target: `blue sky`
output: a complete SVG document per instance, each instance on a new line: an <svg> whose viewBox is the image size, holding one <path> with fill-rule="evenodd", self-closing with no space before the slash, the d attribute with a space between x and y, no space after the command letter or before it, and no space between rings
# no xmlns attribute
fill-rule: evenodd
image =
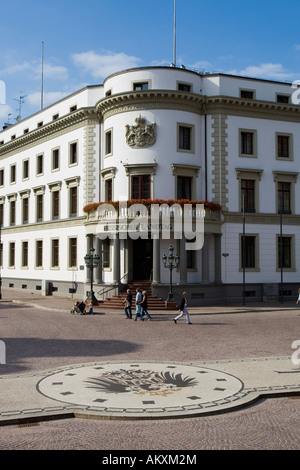
<svg viewBox="0 0 300 470"><path fill-rule="evenodd" d="M0 0L0 78L6 85L6 104L0 104L0 127L7 119L13 124L19 112L19 97L24 96L21 111L22 119L40 110L41 97L41 67L42 41L44 44L44 107L87 85L101 84L108 75L116 71L132 67L172 64L173 58L173 26L174 0L153 0L146 2L139 0L15 0L11 2ZM300 79L300 35L299 31L300 1L285 3L278 0L217 0L213 1L193 0L176 0L177 25L176 30L176 62L195 69L210 72L222 72L290 82Z"/></svg>

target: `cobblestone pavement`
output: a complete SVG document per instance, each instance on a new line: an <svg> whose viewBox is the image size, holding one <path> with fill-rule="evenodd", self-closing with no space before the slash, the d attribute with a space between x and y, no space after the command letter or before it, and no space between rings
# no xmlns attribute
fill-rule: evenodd
<svg viewBox="0 0 300 470"><path fill-rule="evenodd" d="M194 362L214 360L291 356L293 342L300 339L299 312L294 304L281 304L239 306L222 308L204 307L190 309L193 325L186 325L183 320L175 325L172 320L174 312L154 313L152 321L137 322L126 320L122 312L101 312L101 308L96 310L96 315L74 316L68 313L73 301L65 299L40 298L34 295L14 294L14 302L8 302L10 293L4 292L0 308L0 338L6 344L6 364L0 364L0 375L14 375L97 361L128 361L132 360ZM268 449L299 450L300 398L297 394L263 400L234 411L208 416L181 419L133 421L85 419L70 419L0 427L0 449L91 450L149 450Z"/></svg>

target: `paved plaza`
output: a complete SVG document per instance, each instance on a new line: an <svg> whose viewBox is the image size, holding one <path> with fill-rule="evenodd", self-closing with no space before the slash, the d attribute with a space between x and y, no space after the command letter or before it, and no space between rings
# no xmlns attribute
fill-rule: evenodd
<svg viewBox="0 0 300 470"><path fill-rule="evenodd" d="M251 304L220 307L190 307L192 325L186 325L184 318L174 324L175 311L153 312L151 321L135 321L126 319L122 311L102 311L100 306L94 309L94 315L70 315L73 300L4 291L0 305L0 339L5 345L6 364L0 364L0 449L160 449L170 450L233 449L299 449L298 433L300 418L300 368L291 357L298 359L300 355L291 346L299 337L300 312L294 303Z"/></svg>

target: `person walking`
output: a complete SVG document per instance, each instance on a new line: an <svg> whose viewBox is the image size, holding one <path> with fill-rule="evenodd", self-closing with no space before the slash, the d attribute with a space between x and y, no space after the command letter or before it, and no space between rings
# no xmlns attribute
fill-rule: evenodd
<svg viewBox="0 0 300 470"><path fill-rule="evenodd" d="M300 287L298 290L298 298L296 302L296 304L299 304L300 300Z"/></svg>
<svg viewBox="0 0 300 470"><path fill-rule="evenodd" d="M187 324L192 324L190 320L189 313L187 307L187 293L185 292L183 292L181 301L179 309L180 314L174 319L173 320L176 325L178 319L180 319L185 313L186 317Z"/></svg>
<svg viewBox="0 0 300 470"><path fill-rule="evenodd" d="M137 288L136 291L136 313L134 321L135 320L136 322L138 315L140 318L140 320L143 320L142 311L140 304L142 302L142 298L143 298L142 294L139 288Z"/></svg>
<svg viewBox="0 0 300 470"><path fill-rule="evenodd" d="M127 294L125 299L123 302L124 306L124 310L126 317L126 318L131 319L132 317L132 309L131 311L132 303L132 294L130 290L131 289L127 289Z"/></svg>
<svg viewBox="0 0 300 470"><path fill-rule="evenodd" d="M147 310L148 310L147 297L147 293L148 292L144 291L142 293L142 302L140 304L142 311L142 317L145 314L147 316L148 320L150 320L152 319Z"/></svg>

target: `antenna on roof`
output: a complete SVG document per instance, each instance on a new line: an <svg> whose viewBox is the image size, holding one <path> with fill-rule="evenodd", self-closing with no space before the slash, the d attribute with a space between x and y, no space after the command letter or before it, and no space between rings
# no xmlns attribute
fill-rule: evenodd
<svg viewBox="0 0 300 470"><path fill-rule="evenodd" d="M18 114L17 118L16 119L18 123L21 119L21 114L22 104L24 104L24 98L28 95L22 95L24 96L19 95L21 96L17 99L13 99L19 103ZM20 93L22 93L21 90Z"/></svg>
<svg viewBox="0 0 300 470"><path fill-rule="evenodd" d="M44 43L42 40L42 49L41 66L41 111L43 108L43 84L44 62Z"/></svg>

